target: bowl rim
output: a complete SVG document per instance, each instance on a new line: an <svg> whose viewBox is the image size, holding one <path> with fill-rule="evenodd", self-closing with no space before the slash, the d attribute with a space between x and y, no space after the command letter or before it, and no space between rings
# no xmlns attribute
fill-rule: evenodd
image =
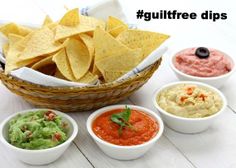
<svg viewBox="0 0 236 168"><path fill-rule="evenodd" d="M0 125L0 141L6 146L14 150L16 150L29 153L39 153L48 152L52 152L58 149L71 143L77 135L78 131L78 126L75 120L67 114L64 113L57 110L44 108L34 108L30 109L24 110L14 113L6 118L7 119L4 119ZM57 145L57 146L45 149L35 149L37 150L31 149L25 149L17 147L11 144L7 141L3 135L3 130L6 124L13 118L20 114L25 114L25 113L37 111L38 110L49 110L55 112L58 116L59 114L62 118L66 118L71 124L73 128L73 131L70 136L66 141L61 144Z"/></svg>
<svg viewBox="0 0 236 168"><path fill-rule="evenodd" d="M160 113L172 118L173 118L185 121L203 121L211 119L216 117L219 115L226 109L227 105L227 100L221 91L214 87L210 85L204 83L193 81L179 81L177 82L172 82L165 85L158 89L153 93L152 100L154 105ZM188 118L175 115L168 112L161 108L158 104L156 100L157 95L164 90L168 88L180 84L194 84L198 86L202 86L210 89L217 93L220 96L223 103L223 105L221 109L219 111L212 115L206 117L200 118Z"/></svg>
<svg viewBox="0 0 236 168"><path fill-rule="evenodd" d="M144 107L139 106L135 105L125 104L122 104L118 105L112 105L105 107L99 109L92 113L88 118L86 123L87 129L91 137L95 140L104 145L118 149L133 149L142 148L147 146L155 142L160 138L163 133L164 129L164 124L161 118L153 111ZM92 124L95 119L96 118L102 114L106 112L111 110L116 109L124 108L126 105L131 108L139 110L148 115L149 115L154 118L157 122L159 126L159 129L157 133L153 138L148 141L138 145L124 146L120 145L116 145L106 141L100 138L93 132L92 128Z"/></svg>
<svg viewBox="0 0 236 168"><path fill-rule="evenodd" d="M185 77L190 78L194 80L205 81L211 81L224 78L227 77L228 77L233 74L236 70L236 67L234 59L226 53L220 50L214 48L210 48L213 49L224 54L224 55L230 59L232 66L232 70L227 73L217 76L211 77L200 77L187 74L181 71L175 67L174 63L174 59L178 53L183 51L187 49L196 48L198 47L188 47L190 48L186 48L179 51L172 55L170 60L169 61L170 67L177 73Z"/></svg>

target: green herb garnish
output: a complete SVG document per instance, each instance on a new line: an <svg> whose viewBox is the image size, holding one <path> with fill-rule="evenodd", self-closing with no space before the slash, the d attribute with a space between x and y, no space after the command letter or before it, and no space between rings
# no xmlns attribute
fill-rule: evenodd
<svg viewBox="0 0 236 168"><path fill-rule="evenodd" d="M110 120L111 118L111 121L119 125L120 126L118 130L118 134L121 135L122 133L122 131L124 127L128 127L132 129L133 129L133 127L131 123L129 123L129 119L131 114L131 109L127 106L125 106L125 108L123 112L117 113L116 114L112 114Z"/></svg>

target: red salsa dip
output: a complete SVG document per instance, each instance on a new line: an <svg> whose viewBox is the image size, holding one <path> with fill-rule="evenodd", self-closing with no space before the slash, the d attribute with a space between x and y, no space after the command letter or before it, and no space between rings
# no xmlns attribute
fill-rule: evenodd
<svg viewBox="0 0 236 168"><path fill-rule="evenodd" d="M144 112L132 109L131 110L130 119L129 117L129 122L132 126L132 128L128 127L124 127L122 130L122 134L119 134L119 130L120 126L112 121L111 118L112 114L116 114L121 112L125 109L115 109L106 112L102 114L95 119L92 124L92 129L95 134L101 139L108 142L116 145L125 146L129 146L142 144L150 140L156 135L159 130L159 126L157 122L154 118L149 115L144 113Z"/></svg>

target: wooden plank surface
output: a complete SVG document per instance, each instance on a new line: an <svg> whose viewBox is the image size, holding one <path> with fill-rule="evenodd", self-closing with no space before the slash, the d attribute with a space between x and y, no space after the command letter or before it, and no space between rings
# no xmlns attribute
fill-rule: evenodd
<svg viewBox="0 0 236 168"><path fill-rule="evenodd" d="M165 135L167 136L169 140L173 142L183 153L183 154L189 158L196 167L203 168L211 168L216 167L223 168L236 167L236 162L235 158L236 154L236 141L235 143L236 135L236 131L235 127L236 119L236 114L229 109L227 109L213 124L208 130L199 134L195 134L191 135L178 133L170 129L166 129Z"/></svg>

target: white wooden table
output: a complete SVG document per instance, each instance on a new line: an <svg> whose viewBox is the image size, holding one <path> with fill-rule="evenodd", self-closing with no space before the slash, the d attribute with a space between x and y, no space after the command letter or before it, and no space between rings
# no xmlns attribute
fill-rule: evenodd
<svg viewBox="0 0 236 168"><path fill-rule="evenodd" d="M236 162L236 73L225 83L225 86L221 89L228 99L228 108L207 131L197 134L180 134L166 127L163 135L158 143L143 157L132 161L117 161L106 156L97 146L93 141L88 134L85 126L86 120L91 112L75 113L69 114L77 121L79 128L79 132L77 137L69 148L60 159L53 163L41 167L49 167L53 168L58 167L77 168L81 167L85 168L89 167L104 168L121 167L138 168L148 167L169 168L186 168L196 167L201 168L236 168ZM122 0L121 2L126 12L129 19L132 23L138 23L139 27L145 29L167 33L173 36L169 42L169 50L164 56L163 62L161 66L147 84L122 103L134 104L139 105L155 110L152 104L151 99L153 92L164 84L177 80L170 68L168 64L169 57L177 51L185 47L198 46L205 46L217 48L226 52L235 57L236 49L236 15L234 0L219 1L221 0L208 0L207 2L203 0L181 0L177 1L173 0L157 1L153 0L137 1L133 4L132 1L128 1ZM54 19L58 19L65 11L65 6L70 8L79 6L86 6L95 2L94 0L89 0L85 1L81 0L25 0L23 1L15 0L1 1L0 2L0 20L14 21L20 23L26 23L41 24L46 14L48 14ZM174 9L191 12L191 11L200 12L207 10L214 10L218 12L228 12L228 19L225 21L218 21L214 23L210 21L157 20L148 22L135 20L137 9L153 11L160 9ZM21 98L13 94L0 83L0 122L12 113L33 107ZM0 168L14 168L33 167L19 161L0 143Z"/></svg>

